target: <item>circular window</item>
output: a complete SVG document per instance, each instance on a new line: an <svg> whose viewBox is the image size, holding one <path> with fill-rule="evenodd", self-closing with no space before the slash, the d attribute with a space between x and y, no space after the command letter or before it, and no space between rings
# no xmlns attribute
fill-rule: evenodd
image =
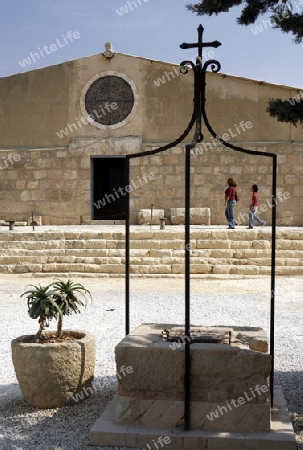
<svg viewBox="0 0 303 450"><path fill-rule="evenodd" d="M130 114L134 105L134 93L129 83L121 77L109 75L98 79L92 83L85 95L85 108L87 112L94 120L96 122L102 125L113 125L124 121Z"/></svg>

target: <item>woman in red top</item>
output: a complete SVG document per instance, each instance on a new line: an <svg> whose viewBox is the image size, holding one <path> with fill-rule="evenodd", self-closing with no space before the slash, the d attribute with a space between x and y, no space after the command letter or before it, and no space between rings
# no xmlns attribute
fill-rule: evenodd
<svg viewBox="0 0 303 450"><path fill-rule="evenodd" d="M233 178L229 178L227 182L228 182L229 187L225 190L225 215L228 222L228 228L231 229L235 229L235 225L234 214L233 210L238 200L238 197L236 187L237 185Z"/></svg>
<svg viewBox="0 0 303 450"><path fill-rule="evenodd" d="M254 225L253 226L253 221L256 220L261 226L262 228L266 223L266 222L258 217L256 213L257 213L258 203L258 186L254 183L251 188L252 194L252 199L249 212L249 224L248 229L253 229Z"/></svg>

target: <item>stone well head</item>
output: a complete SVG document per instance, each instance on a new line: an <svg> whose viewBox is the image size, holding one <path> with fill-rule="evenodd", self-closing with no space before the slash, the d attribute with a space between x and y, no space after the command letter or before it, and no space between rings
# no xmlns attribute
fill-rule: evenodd
<svg viewBox="0 0 303 450"><path fill-rule="evenodd" d="M215 326L216 327L191 327L192 340L191 345L191 415L192 429L201 430L232 431L241 432L268 431L270 427L270 397L268 383L271 367L271 356L267 353L268 345L265 331L260 328ZM118 378L118 396L115 409L115 423L161 427L174 427L179 428L183 427L184 405L184 355L185 347L184 338L171 342L163 338L162 331L167 330L178 333L182 331L182 326L174 324L142 324L122 340L116 347L116 365L118 374L121 367L132 367L132 374ZM195 342L194 337L198 330L224 336L221 343L209 343Z"/></svg>

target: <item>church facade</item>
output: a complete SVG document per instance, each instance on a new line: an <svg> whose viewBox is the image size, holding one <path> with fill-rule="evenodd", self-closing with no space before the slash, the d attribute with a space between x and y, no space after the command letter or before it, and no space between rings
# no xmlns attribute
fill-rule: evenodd
<svg viewBox="0 0 303 450"><path fill-rule="evenodd" d="M155 149L178 138L187 127L192 115L193 103L193 73L181 74L177 65L116 53L108 45L104 53L0 79L0 218L4 220L26 220L32 214L42 216L42 224L55 224L122 223L125 217L125 193L130 192L131 224L138 223L138 210L151 208L164 209L165 215L169 220L171 208L184 207L184 144L191 141L192 133L179 145L161 154L131 159L129 185L125 178L125 155ZM207 72L206 109L211 126L224 140L249 149L276 153L278 157L278 225L303 226L303 133L302 128L279 123L266 112L268 98L298 98L299 89L218 73ZM228 177L236 178L240 200L235 214L240 224L245 224L251 195L250 185L258 184L262 218L271 223L272 158L241 154L223 147L204 129L204 141L192 151L192 207L210 207L212 224L225 224L224 209L224 192Z"/></svg>

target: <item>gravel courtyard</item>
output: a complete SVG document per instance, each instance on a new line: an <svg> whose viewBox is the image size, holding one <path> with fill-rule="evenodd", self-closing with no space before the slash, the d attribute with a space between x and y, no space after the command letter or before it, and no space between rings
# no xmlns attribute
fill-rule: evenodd
<svg viewBox="0 0 303 450"><path fill-rule="evenodd" d="M97 355L95 377L96 393L90 398L77 406L45 410L41 410L29 406L24 402L15 376L11 358L10 343L12 339L23 334L36 333L39 324L27 316L26 299L19 299L27 284L47 284L55 279L45 277L35 278L18 275L0 275L0 311L1 333L0 350L1 358L0 381L0 450L79 450L110 449L110 447L89 447L89 430L116 392L117 386L115 376L114 347L124 336L125 331L124 316L124 280L117 278L78 278L73 280L83 283L92 293L93 301L82 314L64 318L63 328L75 328L91 331L97 340ZM263 327L269 335L270 277L258 278L241 278L231 277L209 279L193 278L191 285L191 324L196 325L219 325L256 326ZM298 443L298 449L303 450L303 328L301 321L303 314L303 280L299 278L288 278L276 277L276 338L275 383L282 385L295 430ZM144 322L184 323L184 280L173 278L137 278L131 280L131 329Z"/></svg>

